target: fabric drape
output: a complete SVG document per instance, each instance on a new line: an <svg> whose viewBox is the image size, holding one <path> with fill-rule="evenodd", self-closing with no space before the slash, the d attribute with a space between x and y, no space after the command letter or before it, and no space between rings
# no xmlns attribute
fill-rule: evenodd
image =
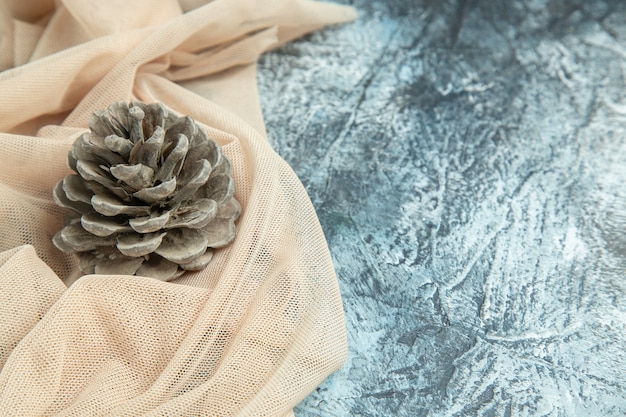
<svg viewBox="0 0 626 417"><path fill-rule="evenodd" d="M268 145L257 97L255 61L261 53L325 25L345 22L355 18L353 8L304 0L207 0L108 0L10 0L0 4L0 242L0 415L41 416L133 415L284 416L320 382L343 363L347 349L342 304L329 252L313 207L295 173ZM51 190L68 172L67 153L74 140L86 130L90 114L117 101L161 102L172 112L193 117L231 161L237 199L243 207L234 244L218 251L207 268L167 283L144 277L92 275L82 277L75 258L56 249L50 239L62 226L64 211L53 203Z"/></svg>

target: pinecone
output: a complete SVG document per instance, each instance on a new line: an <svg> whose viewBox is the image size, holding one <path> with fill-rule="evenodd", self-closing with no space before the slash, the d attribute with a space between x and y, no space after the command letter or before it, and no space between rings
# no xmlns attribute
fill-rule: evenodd
<svg viewBox="0 0 626 417"><path fill-rule="evenodd" d="M61 251L78 254L80 268L84 273L142 275L164 280L174 279L185 271L203 269L211 259L213 249L225 246L233 240L235 233L234 222L240 214L240 204L233 198L234 184L230 174L230 163L222 154L219 145L209 139L191 118L172 115L160 104L153 104L116 102L104 111L94 112L89 123L90 130L77 139L68 155L69 167L77 173L68 175L54 187L53 195L56 204L74 210L66 219L64 228L53 237L54 243Z"/></svg>

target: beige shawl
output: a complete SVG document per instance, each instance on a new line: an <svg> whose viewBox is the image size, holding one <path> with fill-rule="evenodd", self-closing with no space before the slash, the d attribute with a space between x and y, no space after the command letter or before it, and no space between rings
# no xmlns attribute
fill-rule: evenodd
<svg viewBox="0 0 626 417"><path fill-rule="evenodd" d="M307 194L291 169L267 144L257 95L254 63L260 53L324 25L354 19L352 8L303 0L7 0L0 4L0 313L0 415L27 416L165 415L170 416L284 416L345 359L346 341L341 300L326 242ZM232 163L237 197L243 207L234 244L217 252L207 268L167 283L144 277L94 275L81 277L75 257L59 252L50 239L61 228L64 211L53 204L51 193L54 184L69 172L66 155L74 139L86 130L89 114L116 101L163 102L171 111L192 116L221 147Z"/></svg>

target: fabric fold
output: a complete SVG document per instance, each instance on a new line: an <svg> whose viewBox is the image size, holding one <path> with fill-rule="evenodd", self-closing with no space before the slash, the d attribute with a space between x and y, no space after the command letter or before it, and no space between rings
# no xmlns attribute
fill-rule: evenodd
<svg viewBox="0 0 626 417"><path fill-rule="evenodd" d="M0 253L0 318L0 368L1 370L9 355L26 334L35 326L67 288L47 265L38 258L33 247L26 245Z"/></svg>

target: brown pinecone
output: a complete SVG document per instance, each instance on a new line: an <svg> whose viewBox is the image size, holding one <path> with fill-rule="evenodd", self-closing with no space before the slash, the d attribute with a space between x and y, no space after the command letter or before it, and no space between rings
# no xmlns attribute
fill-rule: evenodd
<svg viewBox="0 0 626 417"><path fill-rule="evenodd" d="M212 248L223 247L233 240L235 233L234 222L240 214L240 204L233 198L234 184L230 174L230 163L223 155L219 146L207 137L191 118L172 115L160 104L153 104L116 102L104 111L93 113L89 124L90 130L76 140L68 156L69 166L77 173L68 175L54 187L53 195L56 204L73 210L66 220L65 227L54 236L53 242L61 251L78 254L83 273L142 275L164 280L174 279L187 270L203 269L212 258Z"/></svg>

